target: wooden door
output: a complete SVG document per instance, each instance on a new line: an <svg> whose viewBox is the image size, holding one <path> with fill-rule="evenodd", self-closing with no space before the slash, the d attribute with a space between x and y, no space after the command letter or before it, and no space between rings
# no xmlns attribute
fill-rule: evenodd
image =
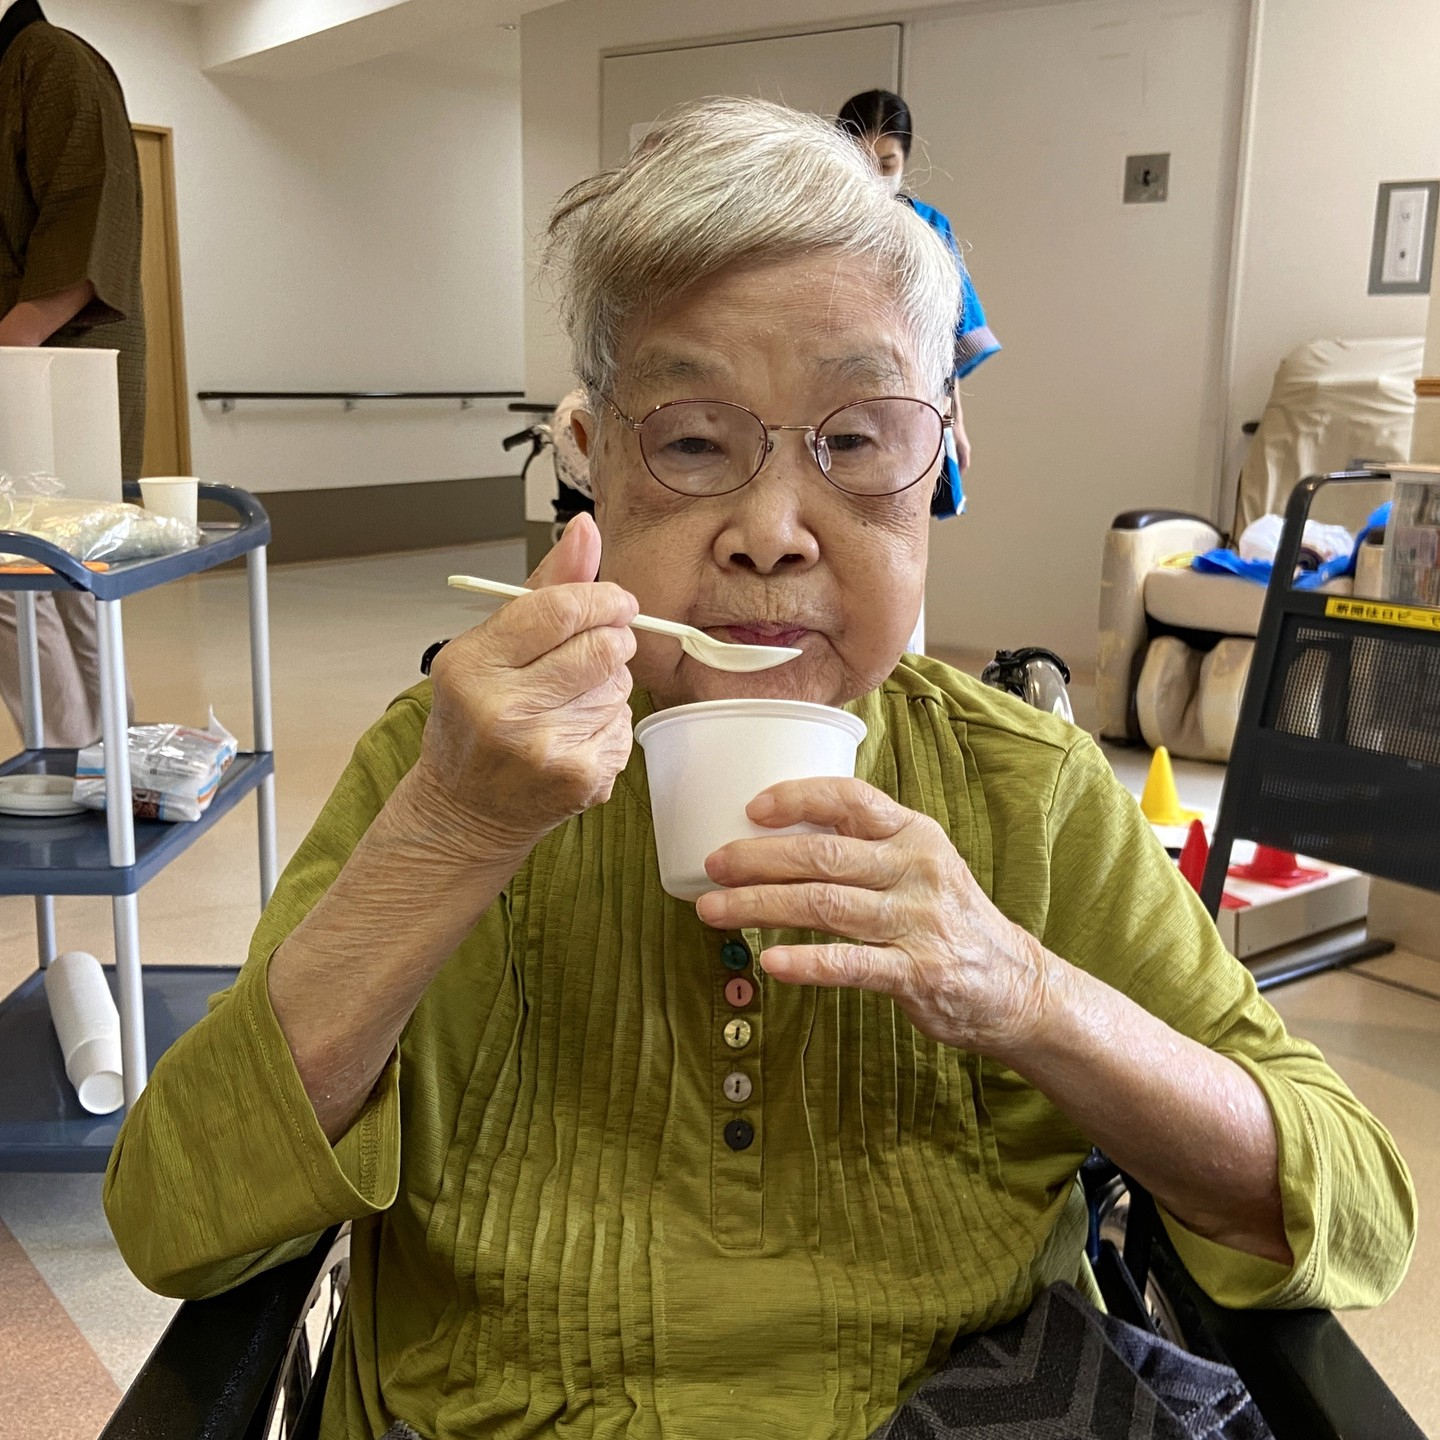
<svg viewBox="0 0 1440 1440"><path fill-rule="evenodd" d="M146 325L147 358L146 424L142 475L182 475L190 473L188 403L175 202L172 131L163 127L134 126L134 133L139 159L143 199L142 276Z"/></svg>

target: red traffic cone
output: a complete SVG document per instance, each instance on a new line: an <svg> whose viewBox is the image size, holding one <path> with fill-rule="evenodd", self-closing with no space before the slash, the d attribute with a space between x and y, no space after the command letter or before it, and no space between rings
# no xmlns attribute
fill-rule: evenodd
<svg viewBox="0 0 1440 1440"><path fill-rule="evenodd" d="M1209 845L1202 820L1196 819L1190 823L1178 863L1179 871L1196 892L1200 892L1209 854Z"/></svg>
<svg viewBox="0 0 1440 1440"><path fill-rule="evenodd" d="M1292 888L1324 879L1327 871L1300 867L1294 852L1285 851L1258 844L1254 856L1248 864L1229 867L1229 875L1284 889Z"/></svg>
<svg viewBox="0 0 1440 1440"><path fill-rule="evenodd" d="M1202 820L1196 819L1191 822L1178 862L1178 867L1181 874L1190 884L1197 894L1201 891L1205 870L1208 862L1210 848ZM1221 898L1220 909L1225 910L1236 910L1250 908L1251 902L1225 891Z"/></svg>

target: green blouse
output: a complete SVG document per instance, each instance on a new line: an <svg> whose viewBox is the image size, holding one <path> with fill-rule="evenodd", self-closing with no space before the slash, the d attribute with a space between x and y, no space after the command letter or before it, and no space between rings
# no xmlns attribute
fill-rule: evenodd
<svg viewBox="0 0 1440 1440"><path fill-rule="evenodd" d="M660 888L639 749L607 801L548 836L431 984L359 1119L333 1150L321 1133L267 999L267 959L326 888L419 750L431 694L425 685L400 698L364 740L263 918L241 978L159 1062L112 1155L104 1199L121 1251L144 1283L173 1296L213 1294L302 1249L328 1224L354 1221L352 1282L323 1426L326 1438L378 1436L397 1418L434 1440L527 1436L864 1437L942 1360L956 1335L1013 1317L1049 1281L1082 1278L1085 1219L1076 1179L1087 1141L1046 1098L1005 1067L923 1038L887 998L860 991L786 987L752 965L770 933L715 934ZM1375 1304L1399 1282L1414 1239L1414 1192L1390 1138L1307 1043L1288 1036L1087 736L934 663L908 657L881 689L850 706L869 726L857 773L943 826L995 904L1055 952L1122 989L1175 1027L1237 1060L1260 1083L1276 1117L1291 1269L1223 1248L1166 1221L1188 1263L1215 1297L1233 1306ZM724 993L736 975L754 986L740 1011Z"/></svg>

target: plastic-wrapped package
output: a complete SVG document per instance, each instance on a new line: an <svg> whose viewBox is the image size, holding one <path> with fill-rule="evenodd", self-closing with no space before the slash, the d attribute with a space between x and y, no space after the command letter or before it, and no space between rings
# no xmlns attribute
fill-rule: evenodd
<svg viewBox="0 0 1440 1440"><path fill-rule="evenodd" d="M1324 524L1308 519L1304 528L1300 558L1301 565L1316 568L1339 557L1348 557L1354 549L1355 536L1343 526ZM1236 548L1242 560L1275 562L1285 518L1278 514L1267 514L1252 522L1240 536Z"/></svg>
<svg viewBox="0 0 1440 1440"><path fill-rule="evenodd" d="M222 776L237 753L237 740L217 721L212 710L207 731L173 725L134 726L128 731L133 811L136 818L169 821L198 821L217 791ZM105 810L104 742L82 749L77 755L74 800L90 809Z"/></svg>
<svg viewBox="0 0 1440 1440"><path fill-rule="evenodd" d="M37 474L14 476L0 474L0 529L26 532L52 543L78 561L116 563L157 556L195 547L200 539L198 526L185 521L153 514L136 505L64 497L62 483L52 476ZM12 563L22 557L0 554L0 563Z"/></svg>

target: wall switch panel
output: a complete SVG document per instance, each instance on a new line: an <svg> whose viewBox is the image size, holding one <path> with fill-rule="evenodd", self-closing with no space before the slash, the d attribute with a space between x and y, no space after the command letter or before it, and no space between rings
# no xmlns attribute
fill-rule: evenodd
<svg viewBox="0 0 1440 1440"><path fill-rule="evenodd" d="M1154 203L1163 202L1168 198L1169 152L1127 156L1126 160L1123 198L1125 203Z"/></svg>

